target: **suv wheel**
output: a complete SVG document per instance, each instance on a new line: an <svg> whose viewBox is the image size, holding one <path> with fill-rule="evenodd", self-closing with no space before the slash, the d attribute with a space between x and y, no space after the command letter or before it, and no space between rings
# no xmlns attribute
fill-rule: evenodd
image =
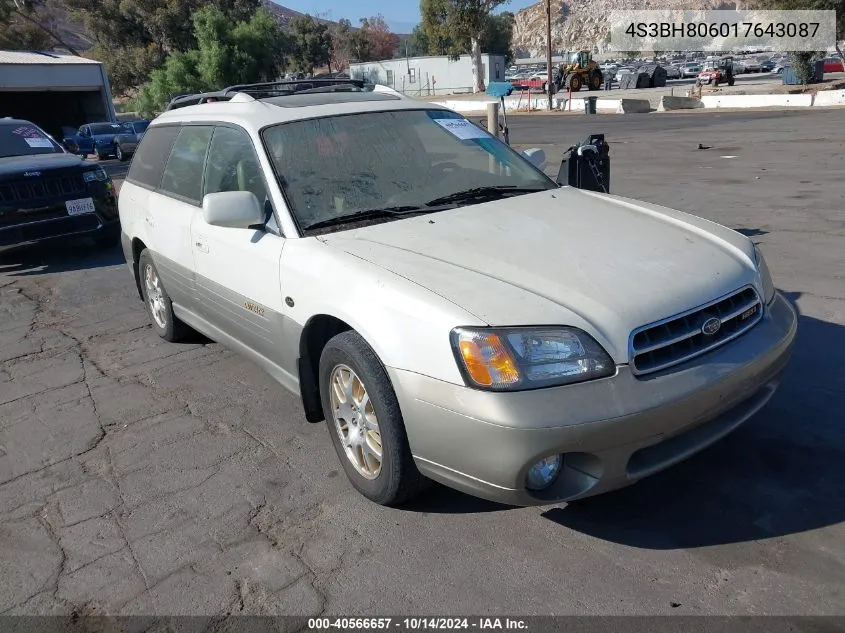
<svg viewBox="0 0 845 633"><path fill-rule="evenodd" d="M126 158L120 145L117 145L115 150L116 158L121 162L125 162Z"/></svg>
<svg viewBox="0 0 845 633"><path fill-rule="evenodd" d="M152 320L153 327L162 338L170 342L177 342L186 338L190 331L189 327L175 316L172 309L172 302L163 285L148 249L144 249L139 258L139 271L142 293L145 304Z"/></svg>
<svg viewBox="0 0 845 633"><path fill-rule="evenodd" d="M397 505L409 500L423 488L427 480L417 470L409 446L399 405L384 367L372 349L357 333L350 331L337 335L328 342L320 359L319 374L322 405L333 444L348 478L355 488L370 500L383 505Z"/></svg>

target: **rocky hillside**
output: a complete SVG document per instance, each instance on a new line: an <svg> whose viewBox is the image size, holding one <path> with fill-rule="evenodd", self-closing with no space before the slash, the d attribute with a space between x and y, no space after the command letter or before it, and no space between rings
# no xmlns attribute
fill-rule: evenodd
<svg viewBox="0 0 845 633"><path fill-rule="evenodd" d="M692 9L696 10L735 9L738 3L722 0L551 0L553 50L558 51L589 49L601 52L606 48L605 39L609 33L608 17L615 10L641 10ZM513 46L518 57L533 57L544 56L546 52L546 27L545 0L541 1L518 12L515 20Z"/></svg>

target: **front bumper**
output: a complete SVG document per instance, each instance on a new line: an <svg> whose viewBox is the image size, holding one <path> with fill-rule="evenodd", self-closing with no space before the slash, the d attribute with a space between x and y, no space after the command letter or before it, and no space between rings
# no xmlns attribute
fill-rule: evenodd
<svg viewBox="0 0 845 633"><path fill-rule="evenodd" d="M120 228L116 199L112 195L94 198L95 212L72 216L66 214L63 202L55 206L55 210L46 217L34 217L30 220L16 222L0 226L0 249L16 248L42 242L79 237L94 237L116 235Z"/></svg>
<svg viewBox="0 0 845 633"><path fill-rule="evenodd" d="M394 368L387 368L402 410L411 449L419 470L432 479L479 497L514 505L537 505L572 500L623 487L681 461L713 443L756 413L773 395L790 354L797 327L797 317L791 305L778 293L759 324L741 337L712 352L669 370L641 378L634 377L627 365L620 366L615 377L562 387L515 393L492 393L471 389ZM538 493L527 490L524 485L527 470L539 459L558 453L566 455L561 477L548 489Z"/></svg>

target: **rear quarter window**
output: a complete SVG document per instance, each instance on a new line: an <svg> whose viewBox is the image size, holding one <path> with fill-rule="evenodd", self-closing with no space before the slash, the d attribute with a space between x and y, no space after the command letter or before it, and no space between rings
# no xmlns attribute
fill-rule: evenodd
<svg viewBox="0 0 845 633"><path fill-rule="evenodd" d="M170 155L171 149L180 131L180 126L157 126L148 128L139 145L132 162L127 178L130 182L156 190L161 185L164 169Z"/></svg>

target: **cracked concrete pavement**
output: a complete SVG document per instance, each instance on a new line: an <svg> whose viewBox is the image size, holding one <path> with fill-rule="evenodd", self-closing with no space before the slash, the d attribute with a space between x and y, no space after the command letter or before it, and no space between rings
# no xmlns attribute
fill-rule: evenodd
<svg viewBox="0 0 845 633"><path fill-rule="evenodd" d="M534 116L511 121L512 140L545 148L551 158L591 131L606 131L612 147L614 192L693 212L744 231L762 246L779 286L795 301L802 315L796 352L782 388L769 405L743 428L691 460L628 489L571 506L508 509L437 487L407 509L375 507L354 492L343 475L324 426L304 423L299 403L251 363L200 337L190 344L172 345L156 337L118 251L98 253L84 241L2 254L0 265L0 614L278 614L307 616L321 614L844 614L845 606L845 380L839 369L845 356L845 187L845 110L820 113L755 113L659 117L600 117L584 120Z"/></svg>

